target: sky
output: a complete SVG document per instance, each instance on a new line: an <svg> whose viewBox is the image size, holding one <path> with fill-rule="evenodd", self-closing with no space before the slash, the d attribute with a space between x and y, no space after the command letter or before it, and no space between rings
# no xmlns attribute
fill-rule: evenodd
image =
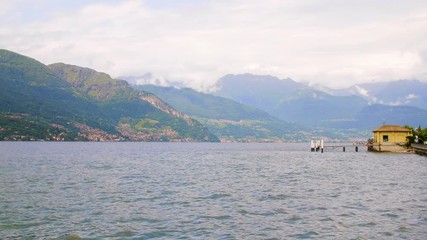
<svg viewBox="0 0 427 240"><path fill-rule="evenodd" d="M109 74L113 77L126 76L142 76L149 72L153 78L181 83L198 90L206 90L212 87L219 78L227 74L247 73L273 75L282 79L290 78L296 81L322 85L333 88L344 88L359 83L414 79L427 82L427 1L423 0L122 0L91 0L0 0L0 48L10 50L36 59L46 64L60 62L92 68Z"/></svg>

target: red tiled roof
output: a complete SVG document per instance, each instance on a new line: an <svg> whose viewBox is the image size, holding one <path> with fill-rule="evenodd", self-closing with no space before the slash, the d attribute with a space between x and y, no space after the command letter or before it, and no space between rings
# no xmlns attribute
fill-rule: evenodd
<svg viewBox="0 0 427 240"><path fill-rule="evenodd" d="M384 125L374 130L373 132L409 132L411 131L407 128L397 125Z"/></svg>

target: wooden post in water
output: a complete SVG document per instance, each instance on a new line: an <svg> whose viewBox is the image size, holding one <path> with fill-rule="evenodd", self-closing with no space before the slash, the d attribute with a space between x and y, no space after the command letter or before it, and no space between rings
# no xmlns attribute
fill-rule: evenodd
<svg viewBox="0 0 427 240"><path fill-rule="evenodd" d="M355 152L358 152L358 146L355 146Z"/></svg>
<svg viewBox="0 0 427 240"><path fill-rule="evenodd" d="M321 144L320 142L321 146L321 153L323 153L324 149L324 143L322 138L321 140Z"/></svg>
<svg viewBox="0 0 427 240"><path fill-rule="evenodd" d="M345 152L345 146L343 146L343 152Z"/></svg>

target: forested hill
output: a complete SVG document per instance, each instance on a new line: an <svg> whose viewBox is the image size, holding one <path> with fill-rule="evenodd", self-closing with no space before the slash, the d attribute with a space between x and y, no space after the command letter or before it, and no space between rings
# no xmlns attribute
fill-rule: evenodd
<svg viewBox="0 0 427 240"><path fill-rule="evenodd" d="M47 66L31 58L6 50L0 50L0 140L76 140L123 141L127 140L138 141L218 141L218 138L199 122L177 111L153 95L132 89L125 81L112 79L108 74L98 72L94 70L65 64L55 64Z"/></svg>
<svg viewBox="0 0 427 240"><path fill-rule="evenodd" d="M179 89L171 87L163 87L151 85L133 85L134 88L143 90L154 93L175 108L197 119L209 128L212 132L218 136L224 141L230 140L231 141L295 141L308 137L301 127L295 124L284 121L272 116L265 112L256 108L239 103L233 100L196 91L189 88L185 88Z"/></svg>

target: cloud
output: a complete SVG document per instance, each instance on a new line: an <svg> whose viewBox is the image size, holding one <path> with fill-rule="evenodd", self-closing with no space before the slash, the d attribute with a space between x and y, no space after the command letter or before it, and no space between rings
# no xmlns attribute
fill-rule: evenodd
<svg viewBox="0 0 427 240"><path fill-rule="evenodd" d="M419 98L420 97L414 94L410 94L406 96L405 100L411 100Z"/></svg>
<svg viewBox="0 0 427 240"><path fill-rule="evenodd" d="M66 9L58 7L59 3L49 2L48 18L36 15L30 20L21 21L17 24L0 24L0 47L5 48L31 56L45 63L62 62L91 67L115 76L143 75L149 71L163 79L182 82L191 87L207 90L220 77L229 73L241 73L270 74L283 78L290 77L298 81L306 81L333 87L343 87L363 82L414 78L427 81L425 54L427 43L427 2L398 0L384 1L377 0L367 1L353 0L345 1L323 0L316 1L280 0L257 1L253 0L211 1L190 0L178 1L129 0L92 3L84 0ZM8 7L12 14L22 12L24 1ZM8 6L7 2L1 1L1 6ZM0 23L3 15L0 11Z"/></svg>
<svg viewBox="0 0 427 240"><path fill-rule="evenodd" d="M0 16L4 16L7 12L11 10L13 5L12 5L11 1L7 0L0 0L0 7L1 5L0 12Z"/></svg>
<svg viewBox="0 0 427 240"><path fill-rule="evenodd" d="M355 87L358 94L363 95L361 96L369 97L369 91L357 85Z"/></svg>

